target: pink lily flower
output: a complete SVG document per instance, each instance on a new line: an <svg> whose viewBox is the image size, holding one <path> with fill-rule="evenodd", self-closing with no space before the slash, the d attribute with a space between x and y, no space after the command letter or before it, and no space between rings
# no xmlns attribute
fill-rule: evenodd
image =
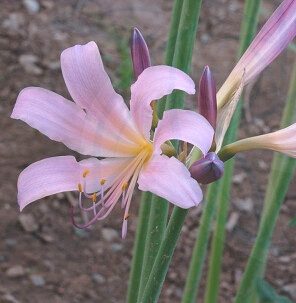
<svg viewBox="0 0 296 303"><path fill-rule="evenodd" d="M279 152L292 158L296 158L296 122L288 127L282 129L274 132L239 140L222 148L222 149L219 155L224 159L222 160L227 160L234 156L236 153L251 150L264 149Z"/></svg>
<svg viewBox="0 0 296 303"><path fill-rule="evenodd" d="M296 0L284 0L268 20L257 35L253 41L234 68L218 92L217 97L218 109L220 109L229 99L235 90L239 87L243 75L245 72L244 81L244 85L248 84L251 80L266 68L286 47L294 38L296 34Z"/></svg>
<svg viewBox="0 0 296 303"><path fill-rule="evenodd" d="M64 143L68 147L82 154L97 157L104 157L104 159L91 158L77 162L73 156L64 156L45 159L32 164L21 173L18 180L18 202L21 210L30 203L46 196L67 191L79 191L79 205L81 210L93 212L93 218L83 226L74 225L80 228L85 228L96 221L104 219L111 211L121 197L121 206L125 208L122 233L125 238L127 227L127 221L133 191L137 181L140 190L149 191L166 199L179 207L188 208L197 205L202 199L202 192L198 184L191 176L185 165L175 158L162 154L161 145L168 140L176 139L188 142L198 147L205 156L210 148L213 137L213 129L204 117L191 111L175 109L165 112L155 131L153 140L149 140L152 118L151 101L159 99L177 89L183 90L189 94L195 94L194 83L190 77L178 69L167 66L156 66L145 69L131 87L130 111L121 97L115 92L108 76L105 71L97 45L93 41L85 45L79 45L66 49L61 56L61 63L64 80L74 102L68 100L50 91L36 87L26 88L20 92L11 117L15 119L21 119L53 140ZM87 208L83 208L81 199L82 193L93 200L93 205Z"/></svg>
<svg viewBox="0 0 296 303"><path fill-rule="evenodd" d="M296 0L284 0L269 19L260 31L234 68L220 89L217 94L217 102L218 112L215 139L217 146L216 153L221 148L223 140L238 102L244 86L248 83L268 66L286 47L294 38L296 34Z"/></svg>

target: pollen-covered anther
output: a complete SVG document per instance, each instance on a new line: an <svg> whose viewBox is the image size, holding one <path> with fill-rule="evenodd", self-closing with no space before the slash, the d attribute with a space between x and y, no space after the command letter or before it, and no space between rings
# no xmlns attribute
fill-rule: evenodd
<svg viewBox="0 0 296 303"><path fill-rule="evenodd" d="M83 178L84 178L89 174L90 170L88 169L86 169L83 173Z"/></svg>
<svg viewBox="0 0 296 303"><path fill-rule="evenodd" d="M96 203L97 197L96 193L93 193L92 198L92 202L95 203Z"/></svg>
<svg viewBox="0 0 296 303"><path fill-rule="evenodd" d="M128 182L124 182L122 186L122 191L124 191L128 185Z"/></svg>
<svg viewBox="0 0 296 303"><path fill-rule="evenodd" d="M106 179L102 178L100 182L100 185L104 185L106 181Z"/></svg>
<svg viewBox="0 0 296 303"><path fill-rule="evenodd" d="M124 218L124 220L126 220L131 216L129 215L131 214L127 213Z"/></svg>
<svg viewBox="0 0 296 303"><path fill-rule="evenodd" d="M78 189L81 194L82 191L82 186L80 182L78 185Z"/></svg>

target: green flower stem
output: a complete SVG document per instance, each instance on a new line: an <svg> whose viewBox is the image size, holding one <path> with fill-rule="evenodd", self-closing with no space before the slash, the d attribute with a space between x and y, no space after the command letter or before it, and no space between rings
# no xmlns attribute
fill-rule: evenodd
<svg viewBox="0 0 296 303"><path fill-rule="evenodd" d="M278 153L276 153L273 158L269 180L264 202L262 217L260 224L261 227L264 221L263 218L270 212L270 208L274 203L278 203L281 206L284 200L288 186L291 180L292 174L289 172L295 170L295 160L292 159ZM296 105L296 63L294 63L294 68L292 76L290 82L288 94L286 104L284 110L280 127L283 128L288 126L294 122ZM262 260L262 263L260 271L255 279L259 277L263 277L264 275L268 251L266 250L263 256L261 256ZM258 298L257 293L255 287L253 287L252 293L248 302L249 303L254 303L258 302ZM281 179L284 179L285 184L287 185L286 188L281 188ZM273 215L275 216L274 220L277 220L278 213ZM280 193L280 199L278 199L279 194L276 193ZM270 242L271 239L266 239ZM284 170L288 167L287 171Z"/></svg>
<svg viewBox="0 0 296 303"><path fill-rule="evenodd" d="M198 234L195 244L187 278L186 282L185 287L182 303L186 303L195 302L199 283L201 275L209 238L211 230L211 222L213 221L216 205L217 200L216 195L221 185L221 181L218 181L209 185L200 223Z"/></svg>
<svg viewBox="0 0 296 303"><path fill-rule="evenodd" d="M144 271L145 273L144 264L144 258L146 247L148 247L152 244L147 241L150 241L150 237L147 237L148 227L149 223L150 209L152 204L152 199L153 195L148 192L142 192L142 201L140 207L140 212L138 220L138 224L136 236L131 270L129 284L127 299L127 303L136 303L139 295L139 290L142 278L144 279ZM172 64L179 25L181 13L183 2L183 0L175 0L173 9L171 22L167 46L166 51L165 64L170 65ZM165 108L165 102L160 100L157 104L157 108L159 117L162 117L163 112ZM167 217L167 207L165 207L163 211L163 218L166 214ZM151 215L151 223L153 220L153 215ZM160 232L157 234L160 235ZM162 221L166 221L166 219Z"/></svg>
<svg viewBox="0 0 296 303"><path fill-rule="evenodd" d="M293 171L295 167L295 159L287 158L281 162L283 168L280 170L281 174L278 184L278 188L280 188L280 190L274 192L273 197L266 213L262 218L262 222L260 226L258 234L250 256L248 260L247 266L243 276L242 281L239 288L234 303L247 303L250 297L255 286L256 280L259 276L262 270L262 266L265 266L265 261L269 246L273 230L275 226L277 219L282 203L278 202L284 200L285 193L287 190L290 183L286 181L291 179L293 175Z"/></svg>
<svg viewBox="0 0 296 303"><path fill-rule="evenodd" d="M166 65L173 66L173 60L176 48L176 43L181 15L184 0L175 0L174 2L171 21L170 25L169 36L166 48L164 65L165 64ZM157 113L159 118L161 119L166 106L166 98L162 98L164 99L158 101L157 104Z"/></svg>
<svg viewBox="0 0 296 303"><path fill-rule="evenodd" d="M129 280L129 284L127 296L127 303L132 303L137 302L141 274L147 235L148 223L150 211L152 193L148 192L144 192L141 198L139 215L134 247L133 252L133 256L132 263Z"/></svg>
<svg viewBox="0 0 296 303"><path fill-rule="evenodd" d="M217 216L216 220L214 233L212 239L211 247L210 264L208 271L208 275L206 287L205 298L205 303L212 303L217 302L219 289L221 269L222 269L222 258L224 247L224 241L225 237L226 229L225 229L227 221L229 204L230 193L227 189L231 187L233 169L234 165L233 160L229 160L225 165L225 175L222 181L221 189L219 192L218 201ZM226 190L224 191L224 187Z"/></svg>
<svg viewBox="0 0 296 303"><path fill-rule="evenodd" d="M183 4L178 33L176 43L176 47L172 63L172 66L176 67L189 74L196 37L197 28L202 0L185 0ZM167 97L166 105L166 109L179 108L183 109L184 105L184 98L185 94L180 91L175 91Z"/></svg>
<svg viewBox="0 0 296 303"><path fill-rule="evenodd" d="M214 213L217 202L219 206L217 216L217 222L215 232L213 239L213 245L217 247L211 251L216 254L210 258L214 264L210 264L209 282L207 283L206 298L207 302L216 302L219 286L219 277L221 269L221 264L224 242L226 218L227 218L229 196L234 162L231 159L225 166L225 177L215 184L211 184L208 188L207 196L212 196L213 201L205 201L212 204L209 214L207 208L203 209L202 220L205 215L208 219L204 221L207 226L206 230L210 231L211 226L214 218ZM196 297L206 253L210 232L203 236L203 231L199 230L194 249L188 275L186 281L184 294L182 303L195 303ZM261 1L255 0L248 0L246 4L241 33L241 37L239 51L239 58L250 44L256 31L258 15ZM238 126L240 121L242 103L240 100L225 138L225 144L235 140ZM216 184L220 184L218 189L214 188Z"/></svg>
<svg viewBox="0 0 296 303"><path fill-rule="evenodd" d="M169 235L170 243L167 248L161 248L164 242L161 243L161 239L160 235L155 234L155 230L166 221L168 206L164 206L164 203L168 204L168 202L163 200L163 206L159 207L160 198L153 196L152 203L152 209L158 210L151 213L149 222L154 222L151 224L149 223L150 238L153 242L148 241L147 247L151 248L147 256L145 256L145 267L141 280L141 285L146 285L141 302L155 302L150 300L151 295L157 301L168 268L171 257L167 259L163 267L160 263L162 256L158 256L167 249L172 255L179 236L180 231L174 235ZM180 69L189 74L195 40L201 4L201 0L184 0L182 6L180 18L178 24L178 28L173 57L171 65ZM176 92L167 97L166 109L177 108L183 108L184 104L185 94ZM177 226L181 229L184 222L187 211L175 207L168 227L171 226L172 222L178 221ZM155 260L147 285L145 282L148 276L149 268ZM161 109L161 103L159 103L158 111L161 117L164 106ZM181 9L181 3L177 4L175 0L174 9ZM168 53L168 63L170 63L172 53ZM178 142L174 140L173 144L176 149L178 145ZM169 234L169 228L165 235L164 241ZM171 46L168 45L167 51L171 51ZM141 286L139 297L141 296L142 287ZM160 242L161 244L159 251L158 250ZM170 230L175 230L172 226ZM156 280L160 283L155 284ZM158 291L154 291L156 287ZM152 289L154 293L150 293ZM147 271L146 264L148 264ZM156 268L154 266L158 264Z"/></svg>
<svg viewBox="0 0 296 303"><path fill-rule="evenodd" d="M185 220L188 210L182 209L178 207L174 207L172 214L169 221L165 236L161 244L157 255L148 281L144 291L143 296L140 302L143 303L156 303L159 297L160 293L166 274L178 240L181 230Z"/></svg>
<svg viewBox="0 0 296 303"><path fill-rule="evenodd" d="M142 296L157 254L161 243L163 239L166 228L168 212L169 205L167 201L164 199L155 195L152 195L151 205L150 215L148 223L148 226L144 256L142 267L141 279L138 296L139 303Z"/></svg>

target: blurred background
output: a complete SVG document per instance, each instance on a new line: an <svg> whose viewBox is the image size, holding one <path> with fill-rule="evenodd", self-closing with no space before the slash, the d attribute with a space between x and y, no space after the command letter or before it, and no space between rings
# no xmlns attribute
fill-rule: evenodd
<svg viewBox="0 0 296 303"><path fill-rule="evenodd" d="M79 159L83 158L61 144L52 141L24 123L9 118L17 96L21 89L28 86L39 86L56 92L70 99L61 74L59 57L63 49L93 40L99 45L105 66L115 88L128 102L133 76L129 45L131 29L137 27L145 38L149 47L153 64L162 64L163 60L173 0L122 0L0 0L0 130L0 236L0 303L118 302L125 302L140 196L140 192L135 192L131 209L127 239L121 240L122 211L119 205L107 219L84 231L76 230L72 225L69 216L69 206L77 201L77 193L52 196L32 204L20 214L16 199L17 192L16 185L18 174L31 163L52 156L73 154ZM230 303L236 291L257 232L272 156L271 152L254 151L237 156L227 228L227 242L225 248L219 303ZM203 0L191 74L197 84L205 64L212 68L218 88L235 65L244 4L244 0ZM278 129L290 76L295 58L295 48L290 47L273 64L245 89L244 113L239 134L240 138L265 133ZM266 278L281 293L296 301L296 256L295 227L289 227L288 223L296 213L295 177L282 208L269 253ZM202 207L190 210L159 302L180 302ZM281 1L277 0L263 0L260 21L260 28ZM186 108L197 110L195 97L187 98ZM203 302L203 290L206 280L202 279L198 302ZM77 222L83 220L77 213Z"/></svg>

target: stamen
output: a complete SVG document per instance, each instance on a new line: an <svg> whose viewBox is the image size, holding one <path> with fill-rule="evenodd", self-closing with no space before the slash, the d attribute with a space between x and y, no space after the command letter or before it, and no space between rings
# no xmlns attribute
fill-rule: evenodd
<svg viewBox="0 0 296 303"><path fill-rule="evenodd" d="M91 170L87 169L83 172L83 178L85 178L90 171Z"/></svg>
<svg viewBox="0 0 296 303"><path fill-rule="evenodd" d="M78 185L78 189L81 194L82 191L82 186L80 182Z"/></svg>
<svg viewBox="0 0 296 303"><path fill-rule="evenodd" d="M124 182L122 186L122 191L124 191L128 185L128 182Z"/></svg>
<svg viewBox="0 0 296 303"><path fill-rule="evenodd" d="M100 182L100 186L101 184L103 187L104 183L105 185L106 179L102 178Z"/></svg>
<svg viewBox="0 0 296 303"><path fill-rule="evenodd" d="M131 214L127 213L124 218L124 220L126 220L131 216L129 215Z"/></svg>
<svg viewBox="0 0 296 303"><path fill-rule="evenodd" d="M96 201L97 197L96 193L93 193L92 198L92 200L94 208L93 207L94 216L95 216L97 212L96 209Z"/></svg>
<svg viewBox="0 0 296 303"><path fill-rule="evenodd" d="M128 186L128 182L124 182L122 186L122 192L123 190L122 197L121 208L124 208L126 200L126 187Z"/></svg>

